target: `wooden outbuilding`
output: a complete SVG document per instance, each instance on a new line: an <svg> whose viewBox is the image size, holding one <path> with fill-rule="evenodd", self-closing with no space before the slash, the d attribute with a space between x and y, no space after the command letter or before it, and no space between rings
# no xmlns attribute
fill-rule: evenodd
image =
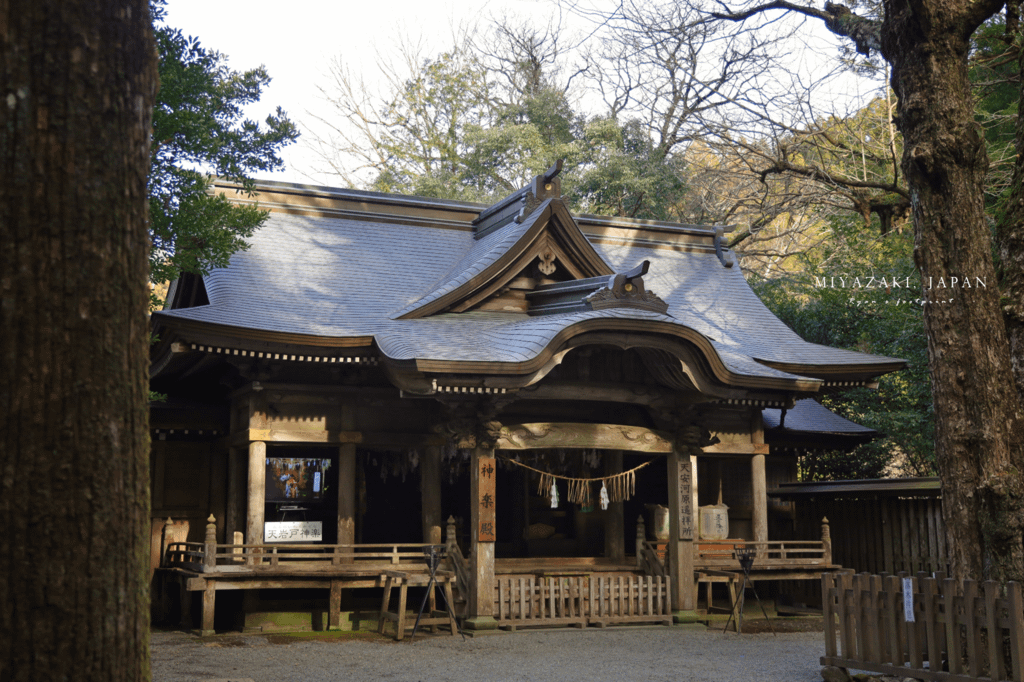
<svg viewBox="0 0 1024 682"><path fill-rule="evenodd" d="M272 213L248 249L205 277L184 276L171 287L168 308L154 315L153 389L168 396L153 406L153 567L203 597L203 630L212 630L217 593L246 595L217 608L245 613L246 627L260 627L257 616L292 599L314 611L324 604L324 627L342 627L342 613L355 613L362 589L422 582L424 547L445 545L442 572L468 628L680 620L697 616L697 583L732 578L738 547L756 551L755 570L768 579L812 577L835 565L820 530L798 541L772 539L773 518L789 512L769 505L767 489L795 479L795 455L787 448L773 453L770 437L800 438L803 425L836 418L810 397L873 383L879 375L902 368L904 361L806 343L769 312L746 284L721 228L571 214L561 196L557 167L493 206L271 182L259 184L259 205ZM239 203L251 201L228 183L216 187ZM769 420L786 412L787 433Z"/></svg>

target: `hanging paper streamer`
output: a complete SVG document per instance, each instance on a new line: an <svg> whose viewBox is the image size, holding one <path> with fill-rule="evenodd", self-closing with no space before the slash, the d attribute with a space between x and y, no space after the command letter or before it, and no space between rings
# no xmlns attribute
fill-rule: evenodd
<svg viewBox="0 0 1024 682"><path fill-rule="evenodd" d="M606 485L604 481L602 481L602 484L599 497L601 509L603 510L607 510L610 502L608 493Z"/></svg>
<svg viewBox="0 0 1024 682"><path fill-rule="evenodd" d="M606 496L609 503L628 500L635 494L636 482L636 472L650 464L650 460L628 471L613 475L595 478L580 478L558 475L536 469L516 460L504 458L508 462L540 474L538 492L540 496L550 495L554 509L557 495L556 479L567 481L567 499L570 503L586 506L591 506L591 484L600 481L602 486L600 496L603 510L607 508L603 503Z"/></svg>
<svg viewBox="0 0 1024 682"><path fill-rule="evenodd" d="M551 508L554 509L558 508L559 504L559 495L556 483L554 480L552 480L550 490Z"/></svg>

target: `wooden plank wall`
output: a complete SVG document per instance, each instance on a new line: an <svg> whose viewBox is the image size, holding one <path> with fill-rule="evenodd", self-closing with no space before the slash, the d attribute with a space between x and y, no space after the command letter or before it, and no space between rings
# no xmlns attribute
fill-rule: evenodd
<svg viewBox="0 0 1024 682"><path fill-rule="evenodd" d="M797 503L796 538L813 538L820 534L821 517L828 517L831 530L833 562L859 572L879 574L949 572L946 544L946 537L941 515L941 500L935 497L909 498L883 497L871 499L817 500Z"/></svg>

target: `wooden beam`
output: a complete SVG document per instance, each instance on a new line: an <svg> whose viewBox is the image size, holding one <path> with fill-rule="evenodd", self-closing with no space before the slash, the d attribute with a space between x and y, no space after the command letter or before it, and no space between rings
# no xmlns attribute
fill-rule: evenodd
<svg viewBox="0 0 1024 682"><path fill-rule="evenodd" d="M665 399L673 399L677 396L675 392L658 387L638 384L630 385L590 382L545 382L520 389L516 395L517 399L597 401L647 405Z"/></svg>
<svg viewBox="0 0 1024 682"><path fill-rule="evenodd" d="M759 455L765 455L769 454L769 446L763 443L724 442L702 447L703 452L707 454L736 454Z"/></svg>
<svg viewBox="0 0 1024 682"><path fill-rule="evenodd" d="M672 443L666 434L642 427L619 425L580 423L530 423L502 427L496 449L515 450L557 448L606 449L656 453L668 453L672 451Z"/></svg>
<svg viewBox="0 0 1024 682"><path fill-rule="evenodd" d="M279 429L250 429L232 434L231 441L232 445L243 445L253 441L322 444L351 444L374 445L413 448L444 444L444 436L433 434L370 432L349 430Z"/></svg>

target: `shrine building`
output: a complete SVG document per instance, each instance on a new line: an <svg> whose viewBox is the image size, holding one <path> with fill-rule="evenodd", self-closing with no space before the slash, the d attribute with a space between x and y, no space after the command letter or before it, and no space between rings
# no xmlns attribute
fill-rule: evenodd
<svg viewBox="0 0 1024 682"><path fill-rule="evenodd" d="M165 310L155 313L151 388L167 398L152 405L152 559L155 606L187 617L201 601L200 630L278 628L275 612L308 613L301 628L345 628L376 599L402 635L406 587L425 584L430 546L442 546L440 574L465 629L698 620L710 605L700 588L724 581L733 590L744 554L761 580L812 579L833 568L827 525L812 537L795 537L793 503L769 498L769 489L794 480L800 450L850 448L876 434L825 410L814 397L873 384L880 375L903 368L904 361L806 343L773 315L748 286L726 241L727 228L572 214L560 195L559 165L494 205L269 182L257 184L259 205L270 218L227 267L173 282ZM252 201L228 182L215 187L238 203ZM388 595L398 587L403 601L392 614Z"/></svg>

